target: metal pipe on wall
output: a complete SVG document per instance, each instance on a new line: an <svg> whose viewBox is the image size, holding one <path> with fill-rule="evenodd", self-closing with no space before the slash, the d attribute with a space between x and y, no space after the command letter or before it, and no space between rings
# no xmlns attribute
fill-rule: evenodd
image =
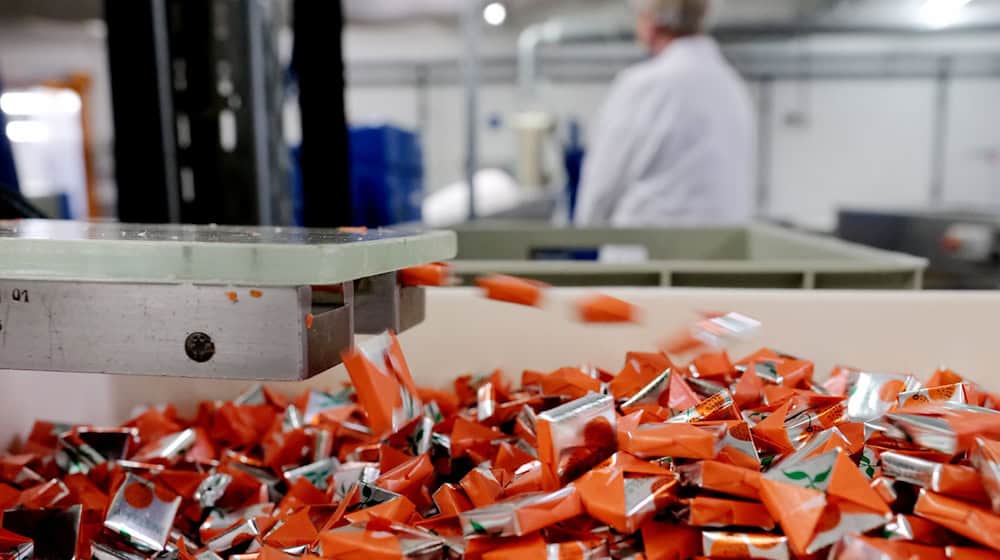
<svg viewBox="0 0 1000 560"><path fill-rule="evenodd" d="M466 123L466 148L465 175L469 191L468 204L468 220L476 220L476 205L475 178L478 167L479 103L480 72L479 41L480 21L482 4L481 0L466 0L462 14L462 25L465 49L462 59L462 66Z"/></svg>

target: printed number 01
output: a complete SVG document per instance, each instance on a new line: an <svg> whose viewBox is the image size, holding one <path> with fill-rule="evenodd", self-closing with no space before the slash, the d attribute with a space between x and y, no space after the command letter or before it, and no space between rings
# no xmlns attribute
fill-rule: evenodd
<svg viewBox="0 0 1000 560"><path fill-rule="evenodd" d="M11 299L15 302L20 302L29 303L29 295L28 290L24 289L20 289L14 288L11 293Z"/></svg>

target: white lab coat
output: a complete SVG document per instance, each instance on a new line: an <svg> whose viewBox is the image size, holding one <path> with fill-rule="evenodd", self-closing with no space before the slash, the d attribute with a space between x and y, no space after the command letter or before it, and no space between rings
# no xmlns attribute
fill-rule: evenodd
<svg viewBox="0 0 1000 560"><path fill-rule="evenodd" d="M747 222L752 214L755 144L755 117L749 92L737 72L725 61L716 42L706 35L676 39L657 56L620 73L593 128L586 158L575 213L575 224L585 226L608 224L619 227L685 225L690 226L736 225Z"/></svg>

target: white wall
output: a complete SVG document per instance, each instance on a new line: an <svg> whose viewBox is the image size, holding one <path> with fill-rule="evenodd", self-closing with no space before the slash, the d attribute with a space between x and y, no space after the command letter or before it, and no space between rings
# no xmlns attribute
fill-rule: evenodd
<svg viewBox="0 0 1000 560"><path fill-rule="evenodd" d="M913 205L927 202L930 190L934 84L932 79L911 80L816 81L803 86L797 83L776 82L772 121L774 148L769 172L772 201L764 212L822 229L832 225L836 206L843 204ZM76 71L87 71L95 79L91 111L99 170L109 175L112 128L110 91L102 25L91 23L22 22L0 25L0 73L8 84L26 84ZM993 109L1000 96L1000 79L957 79L950 86L944 201L970 205L1000 204L1000 113ZM463 48L452 23L430 21L388 26L350 26L344 40L349 61L422 60L456 58ZM461 179L465 154L462 92L457 85L437 84L427 89L424 140L427 187L437 187ZM485 85L481 99L481 161L488 166L512 166L515 140L508 124L518 108L514 84ZM420 125L420 96L413 85L348 88L349 115L355 123L387 121L414 128ZM847 38L827 42L825 47L847 52L867 51L906 52L931 49L980 50L999 43L994 35L904 40ZM548 83L542 87L542 100L564 123L571 118L579 119L586 130L606 91L607 83ZM512 55L516 29L483 29L483 53ZM802 112L803 125L788 125L788 114ZM488 127L493 116L500 116L500 128Z"/></svg>

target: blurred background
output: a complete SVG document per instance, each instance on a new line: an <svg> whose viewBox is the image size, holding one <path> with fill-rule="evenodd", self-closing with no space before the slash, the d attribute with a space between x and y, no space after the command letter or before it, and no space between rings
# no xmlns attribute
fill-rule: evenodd
<svg viewBox="0 0 1000 560"><path fill-rule="evenodd" d="M568 223L595 118L616 74L648 56L633 38L631 9L625 0L345 0L341 3L280 0L6 0L0 4L0 106L8 149L0 145L0 182L16 189L47 216L149 222L380 226L411 221L446 227L484 216ZM959 247L982 266L997 267L1000 177L1000 0L727 0L713 6L711 31L749 87L757 120L753 207L757 219L928 256ZM919 247L901 247L900 220L934 219L935 234Z"/></svg>

